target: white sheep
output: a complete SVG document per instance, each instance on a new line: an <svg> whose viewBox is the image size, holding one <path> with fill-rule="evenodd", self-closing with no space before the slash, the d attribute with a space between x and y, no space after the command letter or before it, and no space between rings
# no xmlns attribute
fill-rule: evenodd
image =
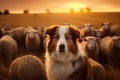
<svg viewBox="0 0 120 80"><path fill-rule="evenodd" d="M120 37L119 36L115 36L111 37L107 36L109 37L106 37L100 40L99 45L101 53L102 56L101 55L101 59L103 56L103 59L101 60L103 64L104 63L107 63L112 65L113 66L117 66L115 67L119 66L120 68L120 61L119 63L120 57Z"/></svg>
<svg viewBox="0 0 120 80"><path fill-rule="evenodd" d="M27 50L33 52L39 52L41 43L41 41L40 37L35 29L31 27L28 27L26 30L26 37L25 42Z"/></svg>
<svg viewBox="0 0 120 80"><path fill-rule="evenodd" d="M84 28L81 28L80 31L80 38L83 38L87 36L94 36L95 34L95 30L94 32L93 25L91 24L84 24Z"/></svg>
<svg viewBox="0 0 120 80"><path fill-rule="evenodd" d="M83 40L81 44L82 44L82 48L86 53L87 56L97 61L99 61L99 45L98 44L99 38L95 38L94 36L89 36L84 38L83 39Z"/></svg>
<svg viewBox="0 0 120 80"><path fill-rule="evenodd" d="M6 67L10 67L9 66L13 59L15 59L17 55L18 50L18 46L16 41L10 36L8 35L3 36L0 40L0 63L1 61L3 65L4 64Z"/></svg>
<svg viewBox="0 0 120 80"><path fill-rule="evenodd" d="M112 36L112 34L111 30L112 24L108 22L106 23L102 23L101 25L103 26L98 30L102 31L103 35L102 37L108 36Z"/></svg>

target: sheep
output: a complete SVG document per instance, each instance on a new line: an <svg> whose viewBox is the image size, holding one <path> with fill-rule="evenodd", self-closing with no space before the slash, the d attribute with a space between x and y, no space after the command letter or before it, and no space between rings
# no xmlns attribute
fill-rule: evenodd
<svg viewBox="0 0 120 80"><path fill-rule="evenodd" d="M45 30L45 26L41 25L43 26L38 27L37 30L43 32L44 34Z"/></svg>
<svg viewBox="0 0 120 80"><path fill-rule="evenodd" d="M98 30L102 31L103 35L102 37L108 36L112 36L111 28L112 24L108 22L109 23L104 23L100 24L103 26Z"/></svg>
<svg viewBox="0 0 120 80"><path fill-rule="evenodd" d="M7 31L11 30L13 28L9 25L11 24L4 24L3 27L4 30Z"/></svg>
<svg viewBox="0 0 120 80"><path fill-rule="evenodd" d="M45 26L42 26L37 28L37 32L41 40L40 51L43 53L45 53L46 47L45 48L46 44L46 36L44 35L45 31Z"/></svg>
<svg viewBox="0 0 120 80"><path fill-rule="evenodd" d="M120 36L118 36L108 37L110 36L106 37L100 40L99 45L99 46L101 53L101 58L103 57L103 59L101 59L101 64L102 63L106 63L109 64L113 66L114 66L118 67L116 66L120 67L120 61L119 63L120 57Z"/></svg>
<svg viewBox="0 0 120 80"><path fill-rule="evenodd" d="M115 36L120 36L120 25L113 25L111 28L112 35Z"/></svg>
<svg viewBox="0 0 120 80"><path fill-rule="evenodd" d="M94 25L91 24L85 24L83 29L82 27L80 30L81 35L80 33L80 38L83 38L87 36L94 36L95 34L95 32L92 26Z"/></svg>
<svg viewBox="0 0 120 80"><path fill-rule="evenodd" d="M98 44L99 38L95 38L94 36L89 36L84 38L83 39L83 40L81 44L82 44L82 48L86 53L87 56L92 58L93 59L97 61L99 61L99 45Z"/></svg>
<svg viewBox="0 0 120 80"><path fill-rule="evenodd" d="M95 31L95 36L96 38L100 38L100 39L104 37L104 33L102 31L98 30Z"/></svg>
<svg viewBox="0 0 120 80"><path fill-rule="evenodd" d="M7 68L2 65L0 65L0 80L7 80L8 76L8 68Z"/></svg>
<svg viewBox="0 0 120 80"><path fill-rule="evenodd" d="M18 44L18 47L20 51L24 51L26 49L25 46L25 28L23 27L19 27L12 29L9 31L8 30L8 34L14 38Z"/></svg>
<svg viewBox="0 0 120 80"><path fill-rule="evenodd" d="M26 37L25 41L26 47L28 50L28 51L35 52L39 52L41 45L41 41L40 37L35 29L31 27L28 27L26 30Z"/></svg>
<svg viewBox="0 0 120 80"><path fill-rule="evenodd" d="M17 43L11 36L7 35L3 36L0 40L0 61L2 65L3 63L6 67L10 67L9 66L13 59L15 59L18 51L18 47Z"/></svg>
<svg viewBox="0 0 120 80"><path fill-rule="evenodd" d="M0 26L0 39L4 34L3 29L1 25Z"/></svg>
<svg viewBox="0 0 120 80"><path fill-rule="evenodd" d="M17 58L11 63L8 74L9 74L9 80L47 80L45 69L44 65L39 58L33 55L29 55L31 54L20 57Z"/></svg>

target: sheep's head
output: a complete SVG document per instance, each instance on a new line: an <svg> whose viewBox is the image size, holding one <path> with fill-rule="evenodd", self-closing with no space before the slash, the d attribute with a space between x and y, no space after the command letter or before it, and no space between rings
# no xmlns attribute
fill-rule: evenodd
<svg viewBox="0 0 120 80"><path fill-rule="evenodd" d="M111 28L112 24L110 23L104 23L100 24L104 27L103 28L104 31L109 31Z"/></svg>
<svg viewBox="0 0 120 80"><path fill-rule="evenodd" d="M99 30L100 31L96 31L96 35L94 35L98 38L102 38L104 34L103 32Z"/></svg>
<svg viewBox="0 0 120 80"><path fill-rule="evenodd" d="M83 39L86 43L86 45L89 50L94 50L97 43L98 40L99 42L99 38L91 37L93 36L89 36L87 37L86 37Z"/></svg>
<svg viewBox="0 0 120 80"><path fill-rule="evenodd" d="M90 32L92 28L93 25L91 24L84 24L85 32Z"/></svg>

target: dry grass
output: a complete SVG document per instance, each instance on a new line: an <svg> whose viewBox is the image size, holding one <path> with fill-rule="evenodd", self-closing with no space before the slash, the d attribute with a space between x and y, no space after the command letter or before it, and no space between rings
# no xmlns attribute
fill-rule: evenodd
<svg viewBox="0 0 120 80"><path fill-rule="evenodd" d="M14 27L19 26L27 26L31 25L32 26L37 27L41 25L50 26L48 25L57 24L70 23L78 26L83 25L85 23L91 23L95 25L95 27L100 27L100 23L105 22L110 22L114 24L120 24L120 13L118 12L119 13L115 12L117 13L78 13L80 14L76 13L75 14L65 13L53 13L52 15L48 14L18 14L4 15L0 15L0 24L5 24L7 23Z"/></svg>

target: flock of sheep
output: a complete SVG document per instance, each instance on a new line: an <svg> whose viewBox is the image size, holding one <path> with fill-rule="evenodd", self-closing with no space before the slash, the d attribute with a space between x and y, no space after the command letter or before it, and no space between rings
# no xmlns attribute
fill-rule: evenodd
<svg viewBox="0 0 120 80"><path fill-rule="evenodd" d="M6 79L15 80L37 80L35 79L43 80L47 80L44 67L44 57L46 42L46 36L44 35L45 29L45 27L43 26L39 27L36 29L32 27L31 26L26 28L24 27L11 28L11 27L7 25L1 26L0 24L0 80L8 80ZM82 45L82 49L86 52L86 56L88 56L92 58L103 65L109 65L119 70L120 72L120 61L119 63L120 57L120 25L113 25L110 23L103 23L100 29L95 29L93 25L91 24L86 24L81 27L78 27L78 28L80 32L80 38L79 40ZM65 25L72 25L70 24L62 24ZM39 57L43 56L43 58L42 59ZM38 76L39 74L39 78Z"/></svg>

